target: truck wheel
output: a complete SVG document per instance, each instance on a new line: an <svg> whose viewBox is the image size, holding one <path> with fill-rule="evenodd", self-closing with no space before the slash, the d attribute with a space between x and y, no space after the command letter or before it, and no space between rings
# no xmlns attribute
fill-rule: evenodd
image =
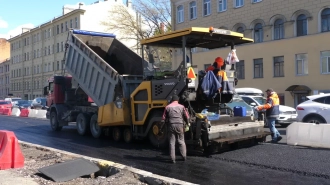
<svg viewBox="0 0 330 185"><path fill-rule="evenodd" d="M127 143L131 143L133 138L132 133L130 127L126 128L125 128L123 132L123 137L125 142Z"/></svg>
<svg viewBox="0 0 330 185"><path fill-rule="evenodd" d="M163 148L164 148L168 145L167 128L166 126L163 126L162 130L160 130L160 121L158 122L153 122L153 123L150 130L149 131L149 135L148 133L149 140L154 147Z"/></svg>
<svg viewBox="0 0 330 185"><path fill-rule="evenodd" d="M59 126L59 124L56 111L52 111L50 115L50 121L51 129L54 131L60 131L62 130L62 126Z"/></svg>
<svg viewBox="0 0 330 185"><path fill-rule="evenodd" d="M94 138L100 138L102 136L103 128L98 125L97 120L98 116L97 118L97 114L95 114L91 117L90 122L90 129L91 133Z"/></svg>
<svg viewBox="0 0 330 185"><path fill-rule="evenodd" d="M84 135L87 134L88 130L89 130L89 121L90 121L87 115L82 113L79 113L76 119L77 130L80 135Z"/></svg>
<svg viewBox="0 0 330 185"><path fill-rule="evenodd" d="M114 127L112 131L112 136L114 140L114 141L119 142L122 138L122 134L123 136L121 129L118 127Z"/></svg>

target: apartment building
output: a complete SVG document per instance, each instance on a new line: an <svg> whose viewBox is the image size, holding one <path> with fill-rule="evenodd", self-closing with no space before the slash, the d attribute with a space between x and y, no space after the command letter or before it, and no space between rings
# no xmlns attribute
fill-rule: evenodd
<svg viewBox="0 0 330 185"><path fill-rule="evenodd" d="M326 83L330 78L330 46L329 42L330 34L330 0L194 0L171 0L172 12L172 24L175 31L187 27L210 27L221 28L243 33L245 37L254 38L254 43L238 46L236 46L238 58L241 60L236 66L238 80L239 78L238 87L252 87L264 90L270 87L275 89L280 95L282 104L294 107L305 99L307 95L330 92L330 88ZM194 64L198 65L199 69L205 68L213 62L216 57L220 56L224 58L228 55L230 48L208 50L201 50L198 48L193 48Z"/></svg>
<svg viewBox="0 0 330 185"><path fill-rule="evenodd" d="M9 92L9 68L10 58L9 60L10 54L10 44L6 39L2 38L0 38L0 99L3 99L8 96Z"/></svg>
<svg viewBox="0 0 330 185"><path fill-rule="evenodd" d="M25 99L32 99L43 96L43 87L47 84L47 80L54 75L62 75L65 49L65 43L70 29L77 29L100 32L106 32L106 27L101 24L101 22L107 20L109 17L109 10L116 5L120 4L125 5L120 1L111 0L111 1L103 0L105 1L98 1L90 5L79 4L79 7L63 7L63 14L32 29L27 30L21 34L9 39L10 45L10 54L11 58L10 69L10 91L14 96L21 97ZM133 46L132 41L124 41L123 43L129 46ZM120 34L115 33L118 38L121 38ZM126 8L130 8L128 4Z"/></svg>
<svg viewBox="0 0 330 185"><path fill-rule="evenodd" d="M9 69L10 64L10 60L8 58L0 63L0 99L3 99L7 97L10 93L10 67Z"/></svg>

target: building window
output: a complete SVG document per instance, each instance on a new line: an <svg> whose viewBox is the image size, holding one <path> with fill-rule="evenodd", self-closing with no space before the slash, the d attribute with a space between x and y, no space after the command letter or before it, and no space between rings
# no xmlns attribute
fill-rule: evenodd
<svg viewBox="0 0 330 185"><path fill-rule="evenodd" d="M47 64L45 64L44 67L44 72L47 72Z"/></svg>
<svg viewBox="0 0 330 185"><path fill-rule="evenodd" d="M296 75L307 75L308 73L308 61L307 54L296 54Z"/></svg>
<svg viewBox="0 0 330 185"><path fill-rule="evenodd" d="M59 61L57 61L57 65L56 70L59 70L60 69L60 65Z"/></svg>
<svg viewBox="0 0 330 185"><path fill-rule="evenodd" d="M284 77L284 57L282 56L278 56L280 57L274 57L274 77Z"/></svg>
<svg viewBox="0 0 330 185"><path fill-rule="evenodd" d="M252 0L252 3L257 3L263 1L261 0Z"/></svg>
<svg viewBox="0 0 330 185"><path fill-rule="evenodd" d="M211 4L210 0L203 0L203 15L206 16L210 15L211 13Z"/></svg>
<svg viewBox="0 0 330 185"><path fill-rule="evenodd" d="M262 25L261 23L257 23L254 27L254 41L257 43L263 42L263 30Z"/></svg>
<svg viewBox="0 0 330 185"><path fill-rule="evenodd" d="M60 46L58 42L57 45L57 54L60 50Z"/></svg>
<svg viewBox="0 0 330 185"><path fill-rule="evenodd" d="M190 17L191 21L192 19L196 19L197 17L197 10L196 1L194 1L190 3Z"/></svg>
<svg viewBox="0 0 330 185"><path fill-rule="evenodd" d="M51 53L50 46L48 46L48 55L52 54Z"/></svg>
<svg viewBox="0 0 330 185"><path fill-rule="evenodd" d="M62 22L61 25L61 33L63 33L63 28L64 30L63 24Z"/></svg>
<svg viewBox="0 0 330 185"><path fill-rule="evenodd" d="M70 28L73 28L73 22L71 18L70 23Z"/></svg>
<svg viewBox="0 0 330 185"><path fill-rule="evenodd" d="M322 32L326 32L330 31L330 8L327 8L323 10L321 14L321 30Z"/></svg>
<svg viewBox="0 0 330 185"><path fill-rule="evenodd" d="M240 60L237 64L236 62L236 69L237 75L237 79L245 79L245 65L244 60Z"/></svg>
<svg viewBox="0 0 330 185"><path fill-rule="evenodd" d="M205 70L212 65L210 64L204 64L204 70Z"/></svg>
<svg viewBox="0 0 330 185"><path fill-rule="evenodd" d="M184 11L183 13L184 9L183 11L183 5L181 5L177 7L177 23L182 23L184 20Z"/></svg>
<svg viewBox="0 0 330 185"><path fill-rule="evenodd" d="M307 35L307 19L306 15L302 14L300 14L297 18L297 23L296 28L297 32L297 36L302 36Z"/></svg>
<svg viewBox="0 0 330 185"><path fill-rule="evenodd" d="M75 21L75 28L78 28L78 18L76 16Z"/></svg>
<svg viewBox="0 0 330 185"><path fill-rule="evenodd" d="M60 29L58 24L57 26L57 34L61 33L60 32Z"/></svg>
<svg viewBox="0 0 330 185"><path fill-rule="evenodd" d="M51 63L48 63L48 72L51 71Z"/></svg>
<svg viewBox="0 0 330 185"><path fill-rule="evenodd" d="M274 24L274 40L284 39L282 38L284 38L284 21L281 19L277 19Z"/></svg>
<svg viewBox="0 0 330 185"><path fill-rule="evenodd" d="M227 0L219 0L219 4L218 9L219 12L222 12L227 10Z"/></svg>
<svg viewBox="0 0 330 185"><path fill-rule="evenodd" d="M328 51L322 51L321 54L321 72L322 74L326 74L330 73L330 50Z"/></svg>
<svg viewBox="0 0 330 185"><path fill-rule="evenodd" d="M65 51L64 50L64 45L62 41L61 43L61 52Z"/></svg>
<svg viewBox="0 0 330 185"><path fill-rule="evenodd" d="M234 7L237 8L242 7L244 4L244 0L234 0Z"/></svg>
<svg viewBox="0 0 330 185"><path fill-rule="evenodd" d="M263 59L261 58L257 59L254 59L254 78L263 78Z"/></svg>
<svg viewBox="0 0 330 185"><path fill-rule="evenodd" d="M236 30L236 32L240 33L244 33L244 28L242 27L238 27Z"/></svg>

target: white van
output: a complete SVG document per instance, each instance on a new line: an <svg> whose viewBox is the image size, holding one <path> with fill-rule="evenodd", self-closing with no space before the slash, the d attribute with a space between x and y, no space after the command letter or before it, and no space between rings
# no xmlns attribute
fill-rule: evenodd
<svg viewBox="0 0 330 185"><path fill-rule="evenodd" d="M235 90L238 95L241 96L244 101L248 104L252 106L257 106L262 105L266 103L266 99L267 98L263 97L264 92L263 94L262 90L254 88L236 88ZM297 114L296 109L293 108L288 106L280 105L279 107L280 113L278 119L276 120L276 124L280 124L282 126L286 126L290 124L296 120L297 116Z"/></svg>

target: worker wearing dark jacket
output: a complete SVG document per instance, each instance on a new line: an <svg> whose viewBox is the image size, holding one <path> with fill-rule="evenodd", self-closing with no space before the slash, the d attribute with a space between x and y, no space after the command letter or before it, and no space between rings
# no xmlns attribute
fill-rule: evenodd
<svg viewBox="0 0 330 185"><path fill-rule="evenodd" d="M280 103L279 98L276 92L272 91L274 90L270 88L266 90L267 96L266 104L256 107L257 110L260 111L263 109L266 109L266 120L270 129L271 134L272 138L272 142L276 143L282 139L281 135L275 127L275 122L279 115L279 105Z"/></svg>
<svg viewBox="0 0 330 185"><path fill-rule="evenodd" d="M164 121L167 126L169 135L168 134L169 141L170 155L173 163L175 163L175 146L176 140L178 140L180 152L182 157L185 162L186 158L186 147L184 139L184 122L188 123L189 116L184 106L178 103L179 99L178 95L173 95L172 99L172 103L166 106L163 115L162 121L163 123Z"/></svg>

